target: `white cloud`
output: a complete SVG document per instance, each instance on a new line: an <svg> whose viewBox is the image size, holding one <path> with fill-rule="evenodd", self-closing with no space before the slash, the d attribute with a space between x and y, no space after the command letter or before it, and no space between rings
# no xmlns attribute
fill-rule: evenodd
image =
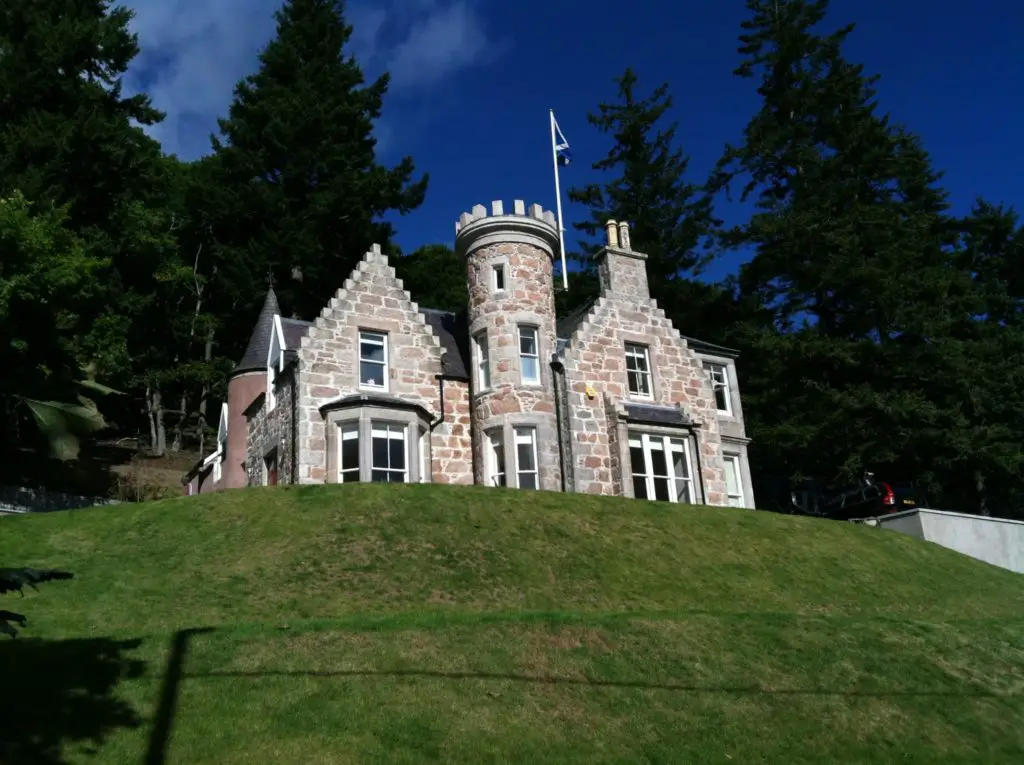
<svg viewBox="0 0 1024 765"><path fill-rule="evenodd" d="M188 159L209 152L209 135L216 131L216 118L226 116L236 82L257 68L257 55L275 33L273 14L281 0L122 0L137 13L131 27L138 35L142 52L133 64L125 85L129 92L147 91L156 107L167 114L165 121L149 131L170 151ZM392 73L392 84L385 110L385 117L394 110L396 102L404 109L417 109L418 96L425 95L466 68L488 63L500 51L486 33L478 0L354 0L346 5L346 19L355 28L349 52L355 55L369 79L386 70ZM392 138L394 127L383 124L377 134L382 143Z"/></svg>

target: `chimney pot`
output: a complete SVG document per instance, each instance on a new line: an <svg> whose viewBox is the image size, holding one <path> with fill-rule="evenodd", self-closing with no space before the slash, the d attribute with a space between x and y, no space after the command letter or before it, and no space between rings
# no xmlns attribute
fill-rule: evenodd
<svg viewBox="0 0 1024 765"><path fill-rule="evenodd" d="M629 222L623 221L618 224L619 239L620 247L624 250L631 251Z"/></svg>
<svg viewBox="0 0 1024 765"><path fill-rule="evenodd" d="M618 231L616 221L612 220L606 222L607 234L607 245L610 247L619 247Z"/></svg>

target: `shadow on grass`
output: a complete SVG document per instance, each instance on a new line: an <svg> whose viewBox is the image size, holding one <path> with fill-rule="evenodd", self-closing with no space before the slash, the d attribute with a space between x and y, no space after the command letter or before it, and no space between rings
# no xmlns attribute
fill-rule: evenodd
<svg viewBox="0 0 1024 765"><path fill-rule="evenodd" d="M719 694L745 694L797 696L873 697L880 698L915 697L955 697L1000 698L1006 695L971 688L944 690L914 690L808 689L765 688L757 686L719 686L623 680L619 681L473 672L460 673L423 670L401 670L385 671L363 670L337 671L271 671L186 673L185 679L246 678L254 679L299 677L344 678L410 678L467 681L500 681L552 685L577 686Z"/></svg>
<svg viewBox="0 0 1024 765"><path fill-rule="evenodd" d="M55 641L19 638L0 641L0 763L32 763L36 765L63 765L66 747L85 744L94 753L110 733L119 728L135 728L142 721L130 705L113 694L121 680L142 677L146 664L127 655L141 644L140 640L118 641L106 638Z"/></svg>

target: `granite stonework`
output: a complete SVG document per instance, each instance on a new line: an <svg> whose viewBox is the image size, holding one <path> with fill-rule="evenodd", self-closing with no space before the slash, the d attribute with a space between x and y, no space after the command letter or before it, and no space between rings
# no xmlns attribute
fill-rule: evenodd
<svg viewBox="0 0 1024 765"><path fill-rule="evenodd" d="M463 213L456 224L455 249L465 261L469 301L463 312L451 313L418 306L377 245L372 248L313 322L282 318L271 290L229 391L223 454L244 454L244 483L257 486L267 482L266 456L276 450L279 482L309 484L378 479L371 467L371 433L385 422L405 434L405 481L492 485L499 482L498 444L504 454L504 481L513 488L530 479L518 464L523 436L535 436L537 483L540 489L633 497L630 433L664 436L687 443L693 501L713 505L740 504L752 507L746 436L736 374L736 353L680 334L649 294L645 255L631 248L629 226L609 221L606 246L597 256L601 296L571 316L556 321L554 271L560 238L553 213L517 200L508 211L501 201ZM386 379L383 385L360 383L359 332L375 332L387 337ZM643 345L650 360L650 395L630 394L625 344ZM717 402L709 363L728 377L728 408ZM742 497L726 488L726 466L739 465ZM358 432L359 465L352 469L350 440ZM242 482L225 471L222 489ZM268 409L268 385L273 385L274 408Z"/></svg>
<svg viewBox="0 0 1024 765"><path fill-rule="evenodd" d="M278 476L278 483L294 483L293 460L294 448L295 385L294 366L279 374L275 382L275 407L268 411L265 395L257 400L262 404L249 412L246 469L248 485L262 485L266 479L265 468L267 459L276 449Z"/></svg>
<svg viewBox="0 0 1024 765"><path fill-rule="evenodd" d="M359 384L359 331L373 331L388 335L388 378L384 389L368 391L418 405L433 418L440 419L442 357L440 340L378 247L369 252L302 338L297 357L297 484L337 482L337 474L328 474L328 447L334 445L338 434L327 428L322 409L336 399L366 389ZM472 483L472 470L468 399L450 384L445 389L446 418L435 426L430 437L431 463L443 468L446 483Z"/></svg>
<svg viewBox="0 0 1024 765"><path fill-rule="evenodd" d="M535 428L540 488L556 491L562 488L554 388L550 359L557 349L553 265L559 239L552 214L533 204L527 216L525 206L516 207L512 215L505 216L502 203L493 203L490 215L482 205L461 217L456 238L456 251L467 260L469 336L474 340L472 369L480 369L479 341L486 340L489 379L485 388L480 374L473 375L473 438L476 483L489 483L486 454L490 438L500 433L506 456L515 454L514 428L526 426ZM520 345L520 327L535 329L538 342L536 350L537 382L524 381ZM516 486L515 470L508 470L509 486ZM494 269L502 269L501 289L496 281Z"/></svg>

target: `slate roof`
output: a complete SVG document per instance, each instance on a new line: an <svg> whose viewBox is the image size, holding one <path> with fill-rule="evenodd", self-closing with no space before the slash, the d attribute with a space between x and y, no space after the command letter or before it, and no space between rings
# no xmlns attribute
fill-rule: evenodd
<svg viewBox="0 0 1024 765"><path fill-rule="evenodd" d="M268 355L273 328L274 316L280 312L276 295L271 287L267 293L264 304L257 320L248 344L241 359L234 369L235 374L250 371L265 369Z"/></svg>
<svg viewBox="0 0 1024 765"><path fill-rule="evenodd" d="M577 328L582 323L597 300L597 298L593 298L582 305L556 323L556 335L558 339L563 339L567 341L571 340L572 335Z"/></svg>
<svg viewBox="0 0 1024 765"><path fill-rule="evenodd" d="M676 426L688 426L694 423L677 407L672 407L641 404L627 404L625 407L628 420L639 423Z"/></svg>
<svg viewBox="0 0 1024 765"><path fill-rule="evenodd" d="M463 379L469 379L468 369L465 360L468 356L468 328L464 313L457 314L450 312L427 308L419 308L426 320L440 340L441 349L444 354L442 361L442 371L446 375Z"/></svg>
<svg viewBox="0 0 1024 765"><path fill-rule="evenodd" d="M284 338L284 346L287 351L296 351L300 348L301 340L308 332L309 328L312 326L312 322L282 317L281 321Z"/></svg>

